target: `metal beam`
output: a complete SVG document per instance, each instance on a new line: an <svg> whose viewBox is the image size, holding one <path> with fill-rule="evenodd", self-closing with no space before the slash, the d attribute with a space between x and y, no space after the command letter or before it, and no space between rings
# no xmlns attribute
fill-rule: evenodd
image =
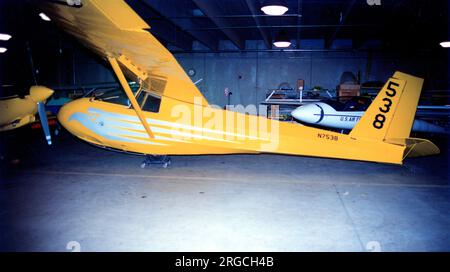
<svg viewBox="0 0 450 272"><path fill-rule="evenodd" d="M208 48L212 50L218 50L218 40L212 35L207 35L206 33L191 31L187 31L186 28L195 28L196 26L192 20L186 20L181 23L177 18L184 17L177 13L180 9L174 9L173 2L165 0L154 0L150 1L144 0L139 0L145 5L149 8L155 11L159 16L152 18L146 18L152 21L163 20L168 21L172 24L176 25L179 31L183 31L193 39L198 41L204 45ZM183 13L183 11L185 10L181 9Z"/></svg>
<svg viewBox="0 0 450 272"><path fill-rule="evenodd" d="M294 14L273 15L257 14L236 14L234 15L218 15L213 17L216 18L250 18L254 17L263 18L273 18L280 17L293 18L302 17L302 15ZM212 17L208 17L204 16L205 17L197 16L172 16L167 18L172 19L208 19Z"/></svg>
<svg viewBox="0 0 450 272"><path fill-rule="evenodd" d="M353 7L356 2L356 0L351 0L347 5L345 8L345 10L341 15L340 21L335 30L330 37L325 40L325 48L330 48L333 42L337 36L341 28L344 24Z"/></svg>
<svg viewBox="0 0 450 272"><path fill-rule="evenodd" d="M245 49L245 42L237 33L237 32L229 28L226 19L217 15L220 15L221 9L219 5L218 7L217 1L205 0L193 0L193 1L205 15L209 17L222 32L227 36L229 40L235 44L237 48L241 50Z"/></svg>
<svg viewBox="0 0 450 272"><path fill-rule="evenodd" d="M235 26L229 26L218 28L220 27L210 27L200 28L188 29L186 30L205 31L224 29L245 29L264 28L262 29L271 28L334 28L338 27L343 28L347 28L351 27L356 28L360 27L368 28L370 27L375 28L379 28L383 26L377 25L365 24L343 25L331 24L321 25L315 24L313 25L265 25L255 26L251 25Z"/></svg>
<svg viewBox="0 0 450 272"><path fill-rule="evenodd" d="M429 53L434 50L428 48L418 49L411 48L407 49L403 48L393 49L384 49L380 48L376 49L360 49L356 50L351 48L347 49L294 49L260 49L228 50L221 50L215 51L212 53L229 53L233 54L240 53L251 53L268 52L291 53L299 52L308 53L338 52L350 52L355 53L364 52L387 52L399 54L406 53ZM210 50L192 50L188 51L172 50L171 53L174 54L187 54L185 53L194 54L208 54L212 52Z"/></svg>
<svg viewBox="0 0 450 272"><path fill-rule="evenodd" d="M192 42L194 39L185 32L179 27L175 24L168 20L157 20L151 21L147 20L147 22L151 28L149 32L153 34L164 43L164 42L169 43L175 46L184 50L188 50L192 49ZM155 10L144 0L128 0L126 1L141 18L149 18L156 17L160 18L165 16L161 15Z"/></svg>
<svg viewBox="0 0 450 272"><path fill-rule="evenodd" d="M296 48L299 49L300 49L300 44L301 30L302 30L301 28L297 28L296 35ZM301 0L297 0L297 14L299 14L303 13L303 1ZM301 16L298 16L297 19L297 25L300 25L301 23Z"/></svg>
<svg viewBox="0 0 450 272"><path fill-rule="evenodd" d="M271 39L269 36L269 34L266 29L261 28L261 22L260 17L256 16L257 14L257 7L255 6L255 2L251 0L245 0L246 3L252 15L254 15L253 18L258 29L265 44L267 49L271 48Z"/></svg>

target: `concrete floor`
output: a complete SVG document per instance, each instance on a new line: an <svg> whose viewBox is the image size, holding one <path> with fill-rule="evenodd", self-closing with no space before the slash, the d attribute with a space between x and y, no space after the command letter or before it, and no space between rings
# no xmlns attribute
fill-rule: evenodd
<svg viewBox="0 0 450 272"><path fill-rule="evenodd" d="M96 148L63 133L50 148L44 145L42 137L38 136L22 150L22 162L12 167L6 159L2 161L2 176L0 186L0 251L67 251L71 249L85 251L450 251L450 192L448 166L448 148L444 145L443 154L434 157L409 159L403 167L370 163L314 158L272 155L185 156L173 157L173 164L167 169L156 166L140 170L142 157L117 153Z"/></svg>

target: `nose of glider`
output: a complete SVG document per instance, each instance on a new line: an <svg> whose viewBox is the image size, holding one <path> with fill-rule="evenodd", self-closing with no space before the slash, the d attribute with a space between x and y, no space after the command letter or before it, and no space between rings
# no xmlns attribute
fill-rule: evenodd
<svg viewBox="0 0 450 272"><path fill-rule="evenodd" d="M69 130L70 130L68 127L69 120L72 115L73 114L76 107L76 105L78 102L76 100L68 103L67 103L61 107L57 115L58 120L62 126Z"/></svg>
<svg viewBox="0 0 450 272"><path fill-rule="evenodd" d="M291 114L296 120L307 123L318 123L322 120L324 113L322 108L318 105L314 103L310 103L312 104L307 104L299 107L292 111Z"/></svg>
<svg viewBox="0 0 450 272"><path fill-rule="evenodd" d="M43 102L47 100L54 92L53 90L43 86L32 86L30 89L30 96L33 101L37 103L38 102Z"/></svg>

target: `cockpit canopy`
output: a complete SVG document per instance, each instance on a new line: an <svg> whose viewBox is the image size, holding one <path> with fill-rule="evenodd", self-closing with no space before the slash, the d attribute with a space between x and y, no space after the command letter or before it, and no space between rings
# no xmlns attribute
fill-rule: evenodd
<svg viewBox="0 0 450 272"><path fill-rule="evenodd" d="M159 112L159 108L161 103L161 98L149 91L141 85L134 83L129 83L131 89L134 94L139 105L143 111L155 112ZM95 100L126 106L131 109L131 104L128 98L120 86L116 88L105 89L92 91L88 96Z"/></svg>
<svg viewBox="0 0 450 272"><path fill-rule="evenodd" d="M334 100L323 100L322 102L326 103L337 111L365 111L370 105L372 101L371 98L358 96L359 97L353 97L344 103Z"/></svg>

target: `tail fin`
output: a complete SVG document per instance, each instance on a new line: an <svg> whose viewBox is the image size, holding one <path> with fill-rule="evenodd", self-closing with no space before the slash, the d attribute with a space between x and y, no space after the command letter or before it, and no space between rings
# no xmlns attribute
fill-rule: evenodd
<svg viewBox="0 0 450 272"><path fill-rule="evenodd" d="M414 120L420 94L423 83L423 79L399 72L395 72L394 76L389 79L362 117L350 133L350 136L356 138L364 138L378 140L382 141L386 139L404 139L409 137Z"/></svg>

